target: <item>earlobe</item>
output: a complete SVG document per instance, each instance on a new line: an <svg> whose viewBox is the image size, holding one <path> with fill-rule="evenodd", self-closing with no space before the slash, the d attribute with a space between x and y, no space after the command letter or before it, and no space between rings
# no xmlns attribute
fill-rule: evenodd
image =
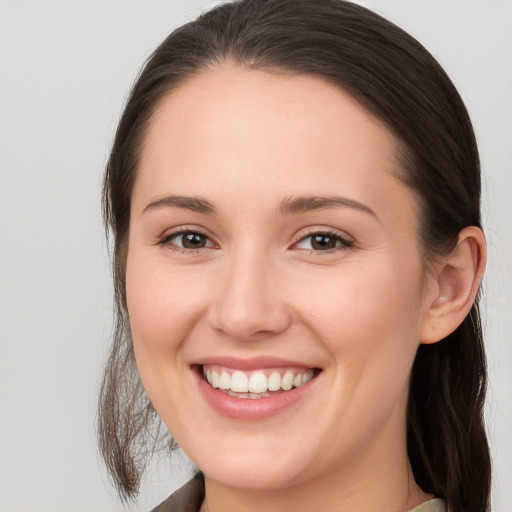
<svg viewBox="0 0 512 512"><path fill-rule="evenodd" d="M420 342L426 344L434 343L444 338L453 332L462 322L469 312L475 299L485 266L486 258L486 249L485 238L481 229L475 226L470 226L460 232L457 245L450 254L445 256L439 266L434 277L434 297L430 297L426 305L427 309L420 334Z"/></svg>

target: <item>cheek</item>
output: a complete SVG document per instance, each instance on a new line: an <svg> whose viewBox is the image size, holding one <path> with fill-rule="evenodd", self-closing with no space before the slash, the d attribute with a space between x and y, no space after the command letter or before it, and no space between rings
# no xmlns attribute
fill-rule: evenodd
<svg viewBox="0 0 512 512"><path fill-rule="evenodd" d="M168 401L165 391L170 377L174 389L179 383L176 370L178 364L177 357L178 348L184 331L183 324L176 322L176 318L186 313L187 309L176 297L175 288L167 288L167 284L151 265L140 265L136 254L130 254L127 261L126 284L127 304L131 334L137 368L144 387L153 404L158 408L158 404ZM170 401L168 407L174 408Z"/></svg>
<svg viewBox="0 0 512 512"><path fill-rule="evenodd" d="M128 313L137 369L146 392L152 402L170 429L169 418L178 418L187 413L187 404L183 403L177 390L181 389L184 365L182 364L180 347L195 322L197 309L194 305L194 299L190 293L182 293L182 287L185 283L176 282L176 278L167 266L164 272L161 266L149 263L143 251L134 251L128 255L126 274L126 288ZM189 292L194 287L186 287Z"/></svg>
<svg viewBox="0 0 512 512"><path fill-rule="evenodd" d="M170 267L162 267L158 265L144 263L143 257L135 253L129 255L127 263L126 282L127 304L133 341L136 351L140 352L144 349L167 354L172 347L179 345L194 323L198 314L197 304L201 296L201 290L191 282L180 282L180 273Z"/></svg>
<svg viewBox="0 0 512 512"><path fill-rule="evenodd" d="M374 264L341 272L336 280L325 280L323 301L319 293L309 297L309 309L310 327L330 352L334 365L332 369L333 389L341 390L332 397L338 405L332 409L332 424L349 428L354 418L358 418L362 436L365 429L377 428L384 418L395 417L393 411L403 410L407 399L409 376L419 343L418 336L421 313L419 297L421 281L421 268L413 264L400 266Z"/></svg>
<svg viewBox="0 0 512 512"><path fill-rule="evenodd" d="M295 297L302 297L303 318L307 318L311 328L327 347L340 365L349 365L355 372L368 366L380 373L379 363L386 362L396 366L412 360L417 349L419 328L421 321L421 266L413 262L406 262L402 265L385 261L381 262L374 261L367 265L357 265L340 268L338 272L322 277L316 276L308 283L303 283L294 291Z"/></svg>

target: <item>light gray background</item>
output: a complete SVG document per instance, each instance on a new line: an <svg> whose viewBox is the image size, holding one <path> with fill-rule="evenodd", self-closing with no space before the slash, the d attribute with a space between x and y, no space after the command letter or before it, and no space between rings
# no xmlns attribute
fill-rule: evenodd
<svg viewBox="0 0 512 512"><path fill-rule="evenodd" d="M0 0L0 487L1 512L122 511L112 494L96 452L93 426L100 369L109 343L111 324L111 285L101 223L99 196L102 170L117 120L129 87L145 58L172 28L198 15L203 9L216 3L202 0L67 0ZM467 103L477 131L483 161L485 198L484 210L490 257L485 283L485 327L489 357L490 389L487 413L494 460L493 511L512 512L512 257L512 2L508 0L369 0L361 2L391 19L422 41L444 65ZM189 465L182 457L172 470L165 464L153 467L136 510L147 510L188 478Z"/></svg>

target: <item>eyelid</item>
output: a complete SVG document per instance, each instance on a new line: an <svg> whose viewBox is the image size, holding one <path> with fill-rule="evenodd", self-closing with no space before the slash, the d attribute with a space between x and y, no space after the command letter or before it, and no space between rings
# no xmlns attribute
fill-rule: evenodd
<svg viewBox="0 0 512 512"><path fill-rule="evenodd" d="M313 227L308 229L305 233L303 232L295 239L291 246L292 249L306 251L317 254L326 253L352 248L354 245L354 241L352 237L343 232L331 228ZM315 235L323 235L327 237L331 237L341 242L339 245L332 249L321 250L307 249L301 249L295 248L299 243Z"/></svg>
<svg viewBox="0 0 512 512"><path fill-rule="evenodd" d="M304 251L317 254L323 254L352 248L354 244L353 238L345 233L334 228L310 227L306 231L301 232L299 236L296 236L290 247L292 249ZM206 232L206 230L196 226L185 225L183 226L178 226L157 237L155 245L166 246L173 250L189 253L198 251L205 249L219 248L219 244L214 241L213 237ZM320 235L333 238L340 243L333 248L329 249L321 250L297 248L298 244L315 235ZM187 234L197 234L206 238L209 244L203 247L193 248L187 248L171 243L172 238Z"/></svg>
<svg viewBox="0 0 512 512"><path fill-rule="evenodd" d="M178 226L167 231L163 234L157 237L155 245L167 246L170 249L187 253L198 251L202 249L210 249L219 247L212 237L204 229L194 226L187 225L183 226ZM172 239L181 235L185 235L187 234L197 234L206 238L211 244L204 247L190 248L181 247L170 242Z"/></svg>

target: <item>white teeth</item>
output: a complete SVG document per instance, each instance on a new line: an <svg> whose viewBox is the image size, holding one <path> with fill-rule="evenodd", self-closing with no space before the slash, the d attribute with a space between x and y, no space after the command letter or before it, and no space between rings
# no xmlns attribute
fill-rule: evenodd
<svg viewBox="0 0 512 512"><path fill-rule="evenodd" d="M212 387L217 388L219 387L219 381L220 379L218 374L216 371L212 371L211 374L211 383Z"/></svg>
<svg viewBox="0 0 512 512"><path fill-rule="evenodd" d="M249 392L248 385L248 378L246 374L241 371L237 370L232 374L231 381L231 390L235 392Z"/></svg>
<svg viewBox="0 0 512 512"><path fill-rule="evenodd" d="M248 387L248 391L254 393L262 393L267 391L267 378L262 372L257 372L252 374L249 380Z"/></svg>
<svg viewBox="0 0 512 512"><path fill-rule="evenodd" d="M224 371L222 371L219 381L219 388L222 389L226 390L231 389L231 377L228 372Z"/></svg>
<svg viewBox="0 0 512 512"><path fill-rule="evenodd" d="M282 377L280 372L275 370L267 377L263 370L250 372L248 376L244 371L236 370L232 373L217 366L215 369L203 367L203 375L213 388L219 388L228 392L229 395L244 398L257 399L271 396L269 392L286 391L299 387L310 381L314 375L314 370L310 369L301 374L296 371L288 370Z"/></svg>
<svg viewBox="0 0 512 512"><path fill-rule="evenodd" d="M268 394L264 393L263 394L253 393L238 393L230 390L226 393L230 396L238 398L247 399L259 399L268 396Z"/></svg>
<svg viewBox="0 0 512 512"><path fill-rule="evenodd" d="M281 387L281 379L280 375L277 371L273 371L275 372L272 372L268 379L268 391L278 391Z"/></svg>
<svg viewBox="0 0 512 512"><path fill-rule="evenodd" d="M306 373L302 374L301 379L301 383L304 384L311 380L312 379L314 374L313 370L308 370Z"/></svg>
<svg viewBox="0 0 512 512"><path fill-rule="evenodd" d="M283 376L281 384L281 388L286 391L291 390L293 386L293 381L294 377L292 372L288 372Z"/></svg>

